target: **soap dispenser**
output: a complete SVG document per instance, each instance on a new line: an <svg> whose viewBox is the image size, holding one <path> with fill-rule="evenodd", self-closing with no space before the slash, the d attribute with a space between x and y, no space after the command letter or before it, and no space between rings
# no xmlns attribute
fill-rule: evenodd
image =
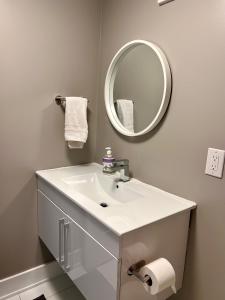
<svg viewBox="0 0 225 300"><path fill-rule="evenodd" d="M107 147L105 148L106 152L105 156L104 156L102 161L103 165L103 172L108 173L113 173L113 168L115 160L115 159L112 154L112 150L111 147Z"/></svg>

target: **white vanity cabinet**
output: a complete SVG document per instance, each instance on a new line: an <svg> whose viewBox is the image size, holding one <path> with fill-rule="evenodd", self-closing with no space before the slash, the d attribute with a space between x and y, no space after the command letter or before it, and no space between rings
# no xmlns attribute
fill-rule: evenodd
<svg viewBox="0 0 225 300"><path fill-rule="evenodd" d="M101 165L92 164L41 171L37 171L38 193L38 218L39 236L64 270L76 285L87 300L164 300L173 294L172 288L167 288L155 295L147 293L141 281L132 276L128 276L128 271L133 264L143 261L147 264L161 258L167 259L173 266L176 276L176 287L178 291L182 287L182 283L185 260L190 214L191 209L195 208L195 203L168 193L133 179L126 183L115 183L111 177L103 174ZM104 200L109 205L103 208L101 204Z"/></svg>
<svg viewBox="0 0 225 300"><path fill-rule="evenodd" d="M84 229L65 213L46 196L42 191L38 190L38 215L39 235L40 237L64 270L84 295L86 299L99 300L99 299L116 300L117 298L117 286L119 261Z"/></svg>

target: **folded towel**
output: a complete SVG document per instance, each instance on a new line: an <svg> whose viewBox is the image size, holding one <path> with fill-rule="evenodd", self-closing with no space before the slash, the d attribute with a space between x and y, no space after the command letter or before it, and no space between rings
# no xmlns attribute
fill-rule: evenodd
<svg viewBox="0 0 225 300"><path fill-rule="evenodd" d="M118 99L117 101L116 99L117 107L117 111L118 117L123 126L128 130L132 132L134 132L134 115L133 102L132 100Z"/></svg>
<svg viewBox="0 0 225 300"><path fill-rule="evenodd" d="M83 148L83 146L87 139L88 134L87 113L87 99L79 97L66 97L65 118L65 139L68 143L68 147L71 149L76 148Z"/></svg>

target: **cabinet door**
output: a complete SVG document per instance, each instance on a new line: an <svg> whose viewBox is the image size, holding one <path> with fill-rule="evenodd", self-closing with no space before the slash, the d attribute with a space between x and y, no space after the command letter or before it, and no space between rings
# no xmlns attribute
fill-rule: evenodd
<svg viewBox="0 0 225 300"><path fill-rule="evenodd" d="M38 191L38 228L40 237L57 261L62 265L63 261L63 252L62 254L64 235L64 225L66 221L66 215L47 198L42 192Z"/></svg>
<svg viewBox="0 0 225 300"><path fill-rule="evenodd" d="M118 260L113 256L104 248L88 233L75 222L68 217L68 221L65 225L65 243L68 245L65 245L65 270L73 281L83 294L87 300L100 300L98 299L117 300L118 265L119 267Z"/></svg>
<svg viewBox="0 0 225 300"><path fill-rule="evenodd" d="M59 208L40 191L38 191L38 217L39 235L40 237L64 270L80 290L87 300L98 300L102 299L106 300L116 300L118 291L118 259L116 258L79 225Z"/></svg>

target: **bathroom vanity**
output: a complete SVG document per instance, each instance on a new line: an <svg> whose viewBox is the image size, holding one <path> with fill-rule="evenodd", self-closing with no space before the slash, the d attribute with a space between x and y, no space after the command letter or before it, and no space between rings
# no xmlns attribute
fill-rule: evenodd
<svg viewBox="0 0 225 300"><path fill-rule="evenodd" d="M39 236L63 269L82 293L87 300L132 300L167 299L173 292L168 288L154 297L146 292L141 282L127 273L130 266L140 261L150 262L162 257L167 259L172 265L176 274L176 288L180 290L182 283L189 224L190 211L196 207L195 203L168 193L134 179L126 183L117 181L113 175L106 175L102 173L102 166L92 162L91 164L40 171L36 172L38 184L38 216Z"/></svg>

